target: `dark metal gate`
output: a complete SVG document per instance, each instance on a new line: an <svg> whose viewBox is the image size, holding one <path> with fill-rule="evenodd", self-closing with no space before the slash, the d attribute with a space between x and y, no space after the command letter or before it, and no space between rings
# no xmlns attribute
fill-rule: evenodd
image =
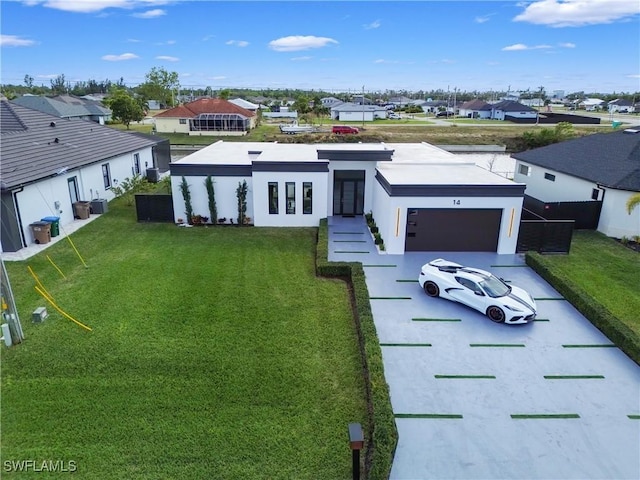
<svg viewBox="0 0 640 480"><path fill-rule="evenodd" d="M172 194L136 194L135 198L137 218L138 222L161 222L174 223L174 218Z"/></svg>

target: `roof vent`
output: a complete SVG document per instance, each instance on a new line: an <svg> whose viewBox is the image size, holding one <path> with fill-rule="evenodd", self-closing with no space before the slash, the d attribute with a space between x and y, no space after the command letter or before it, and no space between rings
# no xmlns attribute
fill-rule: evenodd
<svg viewBox="0 0 640 480"><path fill-rule="evenodd" d="M50 127L55 127L56 125L56 124L53 120L50 124Z"/></svg>
<svg viewBox="0 0 640 480"><path fill-rule="evenodd" d="M59 138L56 137L54 140L54 143L57 143L55 144L59 143Z"/></svg>
<svg viewBox="0 0 640 480"><path fill-rule="evenodd" d="M629 134L635 134L640 133L640 130L638 129L628 128L630 129L626 129L622 132Z"/></svg>

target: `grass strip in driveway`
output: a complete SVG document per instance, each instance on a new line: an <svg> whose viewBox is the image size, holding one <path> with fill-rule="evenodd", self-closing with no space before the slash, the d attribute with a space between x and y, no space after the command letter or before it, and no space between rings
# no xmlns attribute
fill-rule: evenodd
<svg viewBox="0 0 640 480"><path fill-rule="evenodd" d="M616 348L618 347L614 344L563 344L562 347L565 348Z"/></svg>
<svg viewBox="0 0 640 480"><path fill-rule="evenodd" d="M335 235L364 235L364 232L351 232L345 231L347 232L341 231L337 231L335 232L331 232Z"/></svg>
<svg viewBox="0 0 640 480"><path fill-rule="evenodd" d="M418 280L408 279L397 279L396 282L401 283L418 283Z"/></svg>
<svg viewBox="0 0 640 480"><path fill-rule="evenodd" d="M550 320L551 319L541 318L539 319L537 318L532 321L537 322L549 322Z"/></svg>
<svg viewBox="0 0 640 480"><path fill-rule="evenodd" d="M366 243L366 240L333 240L333 242L338 243Z"/></svg>
<svg viewBox="0 0 640 480"><path fill-rule="evenodd" d="M525 347L525 344L521 344L495 343L496 344L488 343L472 343L468 345L471 347L477 347L498 348L502 348L521 347Z"/></svg>
<svg viewBox="0 0 640 480"><path fill-rule="evenodd" d="M437 379L495 379L497 378L493 375L447 375L437 374L433 376Z"/></svg>
<svg viewBox="0 0 640 480"><path fill-rule="evenodd" d="M433 413L415 414L397 413L393 415L395 418L406 419L463 419L463 415L459 414L437 414Z"/></svg>
<svg viewBox="0 0 640 480"><path fill-rule="evenodd" d="M410 300L413 298L411 297L394 297L388 296L390 297L384 296L379 296L374 297L370 297L370 300Z"/></svg>
<svg viewBox="0 0 640 480"><path fill-rule="evenodd" d="M461 322L462 320L458 318L413 318L410 320L414 321L427 322Z"/></svg>
<svg viewBox="0 0 640 480"><path fill-rule="evenodd" d="M640 415L638 414L631 414L626 416L629 417L627 418L634 420L640 420Z"/></svg>
<svg viewBox="0 0 640 480"><path fill-rule="evenodd" d="M432 347L432 344L428 343L380 343L381 348L382 347Z"/></svg>
<svg viewBox="0 0 640 480"><path fill-rule="evenodd" d="M367 254L371 252L367 251L357 251L341 250L337 250L332 253L334 253L339 254L337 253L352 254Z"/></svg>
<svg viewBox="0 0 640 480"><path fill-rule="evenodd" d="M602 379L606 378L602 375L545 375L544 378L550 380L561 380L582 379Z"/></svg>
<svg viewBox="0 0 640 480"><path fill-rule="evenodd" d="M577 414L573 413L564 413L560 414L512 414L510 415L512 419L577 419L581 417Z"/></svg>

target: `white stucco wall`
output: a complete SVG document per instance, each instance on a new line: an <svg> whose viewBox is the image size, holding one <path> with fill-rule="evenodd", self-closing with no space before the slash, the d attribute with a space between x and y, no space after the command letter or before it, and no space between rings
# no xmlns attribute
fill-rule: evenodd
<svg viewBox="0 0 640 480"><path fill-rule="evenodd" d="M154 117L155 121L155 127L157 132L174 133L189 133L189 121L187 118L185 124L180 124L179 120L178 118L158 117Z"/></svg>
<svg viewBox="0 0 640 480"><path fill-rule="evenodd" d="M326 172L253 172L252 177L253 189L251 193L253 206L255 226L272 226L276 227L291 226L318 226L321 218L327 217L328 176ZM269 214L268 193L268 182L278 182L278 214ZM286 214L286 191L285 182L295 182L295 214ZM303 182L312 182L312 214L303 214Z"/></svg>
<svg viewBox="0 0 640 480"><path fill-rule="evenodd" d="M499 254L512 254L516 251L522 205L522 197L424 197L420 198L404 197L390 197L377 181L374 188L373 215L385 245L385 251L389 254L403 254L405 250L407 210L412 208L501 209L502 214L497 252ZM460 204L454 204L454 200L459 200Z"/></svg>
<svg viewBox="0 0 640 480"><path fill-rule="evenodd" d="M626 204L628 200L633 194L639 192L631 192L622 190L606 189L599 223L598 230L608 236L618 238L626 237L629 238L640 235L640 207L638 207L630 214L627 213Z"/></svg>
<svg viewBox="0 0 640 480"><path fill-rule="evenodd" d="M525 183L526 187L525 194L544 202L583 201L592 201L592 190L597 187L595 183L585 180L580 179L545 168L529 164L517 160L514 175L514 181L518 183ZM520 164L529 166L529 175L527 176L520 174ZM555 175L555 181L551 181L544 178L545 173Z"/></svg>
<svg viewBox="0 0 640 480"><path fill-rule="evenodd" d="M237 196L236 191L241 181L246 180L248 189L247 198L247 210L245 215L253 220L254 214L252 200L253 190L251 177L219 176L221 177L213 177L217 214L218 218L227 217L227 224L231 218L236 223L238 217ZM206 176L186 176L185 178L190 188L191 202L194 215L210 216L208 204L208 196L205 184ZM184 199L180 186L182 180L182 176L171 176L171 182L174 210L174 219L177 223L179 217L187 223ZM209 218L210 223L218 220Z"/></svg>
<svg viewBox="0 0 640 480"><path fill-rule="evenodd" d="M358 121L363 122L363 112L347 112L341 111L343 112L339 112L339 121ZM374 121L374 111L364 111L364 121Z"/></svg>

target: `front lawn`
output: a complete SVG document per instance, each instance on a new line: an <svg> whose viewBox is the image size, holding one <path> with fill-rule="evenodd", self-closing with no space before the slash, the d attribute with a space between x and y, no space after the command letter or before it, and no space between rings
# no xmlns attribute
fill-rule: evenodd
<svg viewBox="0 0 640 480"><path fill-rule="evenodd" d="M347 289L343 282L315 277L314 261L316 229L213 227L180 228L166 224L136 224L132 208L110 202L110 211L71 236L89 267L85 268L67 241L62 241L26 262L6 263L27 339L22 345L2 350L2 461L27 459L75 461L82 479L120 478L329 479L350 478L351 458L346 431L348 422L367 423L363 375ZM26 265L30 265L61 309L94 330L88 333L47 306L50 316L42 325L31 324L30 312L46 303L36 293ZM68 278L64 280L46 258L47 254Z"/></svg>

